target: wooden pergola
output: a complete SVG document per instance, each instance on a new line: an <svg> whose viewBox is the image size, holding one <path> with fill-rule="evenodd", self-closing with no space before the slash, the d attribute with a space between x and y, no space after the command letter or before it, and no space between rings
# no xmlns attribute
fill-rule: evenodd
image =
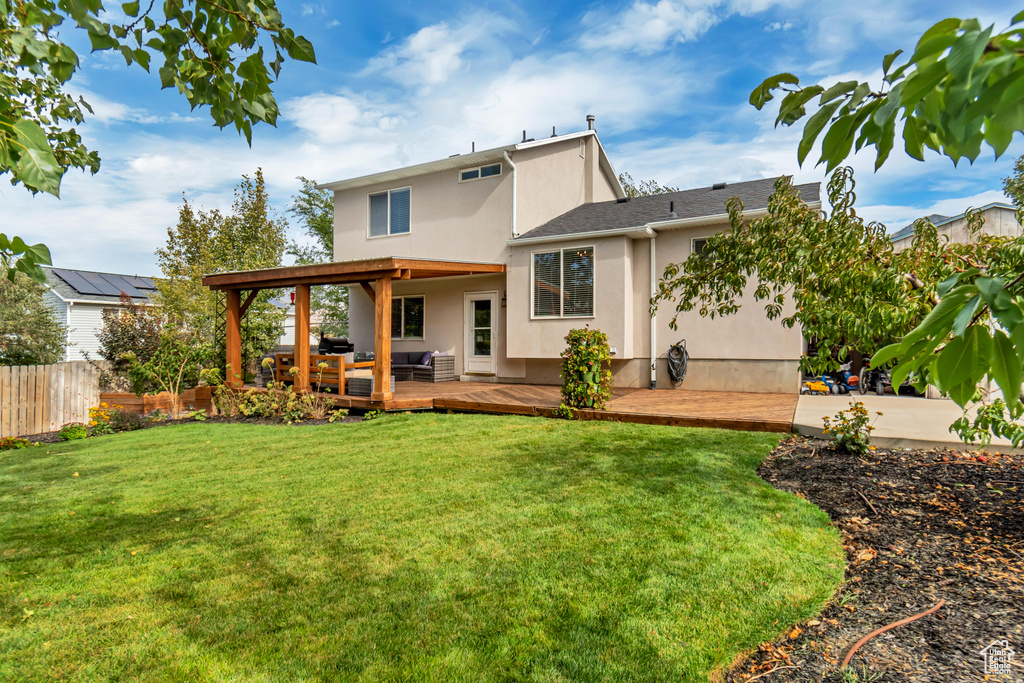
<svg viewBox="0 0 1024 683"><path fill-rule="evenodd" d="M391 310L393 281L466 275L504 273L506 268L505 264L428 260L389 257L383 258L214 274L203 277L203 286L226 292L226 362L233 370L225 380L232 386L240 386L243 380L232 374L241 368L241 321L259 291L266 289L295 288L295 365L298 371L294 379L295 391L309 391L309 346L310 287L316 285L358 285L375 303L374 389L370 397L372 401L384 403L392 399L391 374ZM243 302L243 292L248 292Z"/></svg>

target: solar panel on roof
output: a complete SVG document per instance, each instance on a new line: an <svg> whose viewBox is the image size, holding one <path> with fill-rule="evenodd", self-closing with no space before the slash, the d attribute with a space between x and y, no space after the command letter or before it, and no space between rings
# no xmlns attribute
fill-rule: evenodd
<svg viewBox="0 0 1024 683"><path fill-rule="evenodd" d="M92 294L99 295L104 293L98 287L87 280L78 272L59 269L53 269L53 272L78 292L84 294Z"/></svg>
<svg viewBox="0 0 1024 683"><path fill-rule="evenodd" d="M153 279L151 278L135 276L123 276L123 279L136 288L142 290L148 289L152 290L156 288Z"/></svg>
<svg viewBox="0 0 1024 683"><path fill-rule="evenodd" d="M81 272L82 277L99 289L101 294L109 296L119 296L121 290L110 283L97 273Z"/></svg>
<svg viewBox="0 0 1024 683"><path fill-rule="evenodd" d="M122 292L133 297L145 297L146 295L131 284L123 276L108 274L103 274L100 276L113 287L117 289L119 296Z"/></svg>

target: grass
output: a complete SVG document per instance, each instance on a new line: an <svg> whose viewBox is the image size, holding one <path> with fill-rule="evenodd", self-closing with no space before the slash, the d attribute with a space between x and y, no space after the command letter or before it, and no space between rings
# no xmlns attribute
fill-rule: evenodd
<svg viewBox="0 0 1024 683"><path fill-rule="evenodd" d="M0 453L0 680L287 681L696 681L821 607L842 581L841 544L822 511L757 479L755 468L778 440L765 434L510 417L427 415L391 416L370 422L306 427L192 424Z"/></svg>

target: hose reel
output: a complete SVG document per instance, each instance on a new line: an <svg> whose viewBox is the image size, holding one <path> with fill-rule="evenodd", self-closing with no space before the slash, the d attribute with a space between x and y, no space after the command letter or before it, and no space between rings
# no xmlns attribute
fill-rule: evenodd
<svg viewBox="0 0 1024 683"><path fill-rule="evenodd" d="M686 340L684 339L671 346L667 354L667 361L669 374L673 383L678 386L684 381L686 373L689 356L686 346Z"/></svg>

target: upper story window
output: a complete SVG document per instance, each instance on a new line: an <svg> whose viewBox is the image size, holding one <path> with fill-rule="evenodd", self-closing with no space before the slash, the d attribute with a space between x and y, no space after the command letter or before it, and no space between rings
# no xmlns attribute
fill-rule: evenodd
<svg viewBox="0 0 1024 683"><path fill-rule="evenodd" d="M501 163L492 164L460 171L460 182L463 182L501 175L502 167Z"/></svg>
<svg viewBox="0 0 1024 683"><path fill-rule="evenodd" d="M410 233L411 192L411 188L407 187L373 194L369 194L369 237L379 237L393 235Z"/></svg>
<svg viewBox="0 0 1024 683"><path fill-rule="evenodd" d="M594 247L575 247L534 253L532 266L533 298L532 310L534 318L590 317L594 316Z"/></svg>
<svg viewBox="0 0 1024 683"><path fill-rule="evenodd" d="M707 242L707 238L693 238L691 244L691 253L703 254L703 252Z"/></svg>

